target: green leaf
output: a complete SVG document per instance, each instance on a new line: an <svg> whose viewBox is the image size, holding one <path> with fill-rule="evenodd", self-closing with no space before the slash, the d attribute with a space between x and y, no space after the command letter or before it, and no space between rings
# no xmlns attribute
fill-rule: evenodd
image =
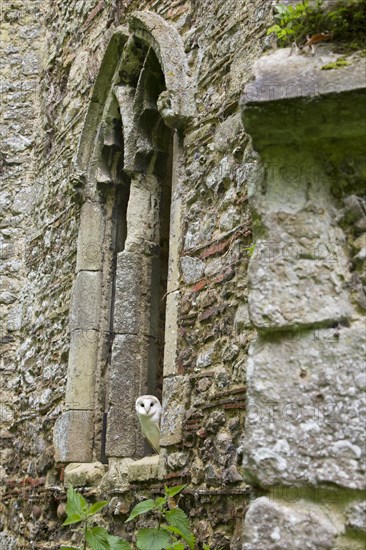
<svg viewBox="0 0 366 550"><path fill-rule="evenodd" d="M281 31L281 27L278 25L274 25L272 26L268 29L266 34L268 35L272 33L279 33L277 32Z"/></svg>
<svg viewBox="0 0 366 550"><path fill-rule="evenodd" d="M91 506L88 512L88 515L91 516L99 512L104 506L108 504L108 501L98 501Z"/></svg>
<svg viewBox="0 0 366 550"><path fill-rule="evenodd" d="M128 542L116 536L110 535L108 535L107 542L108 540L109 548L111 550L132 550L132 548Z"/></svg>
<svg viewBox="0 0 366 550"><path fill-rule="evenodd" d="M93 550L111 550L108 542L108 538L109 534L104 528L98 527L94 527L92 528L88 528L85 537L87 542L92 549Z"/></svg>
<svg viewBox="0 0 366 550"><path fill-rule="evenodd" d="M69 515L62 525L64 526L73 524L78 523L84 519L79 515L81 514L71 514L73 515Z"/></svg>
<svg viewBox="0 0 366 550"><path fill-rule="evenodd" d="M170 525L178 529L181 533L182 538L184 539L192 550L194 550L195 538L190 528L190 523L188 518L184 511L179 508L174 508L165 513L165 518Z"/></svg>
<svg viewBox="0 0 366 550"><path fill-rule="evenodd" d="M183 485L182 485L171 487L170 488L166 486L165 487L165 493L168 497L172 497L174 496L183 490L186 486L186 484L185 484Z"/></svg>
<svg viewBox="0 0 366 550"><path fill-rule="evenodd" d="M167 550L185 550L185 546L184 544L180 542L176 542L171 546L169 546Z"/></svg>
<svg viewBox="0 0 366 550"><path fill-rule="evenodd" d="M169 533L162 529L145 528L139 530L137 536L136 540L137 548L140 550L162 550L168 548L170 544L170 537Z"/></svg>
<svg viewBox="0 0 366 550"><path fill-rule="evenodd" d="M83 519L86 517L89 506L85 498L79 493L75 491L71 485L67 488L67 501L65 509L68 516L79 514Z"/></svg>
<svg viewBox="0 0 366 550"><path fill-rule="evenodd" d="M73 547L69 547L69 546L67 547L63 546L59 549L62 550L80 550L79 548Z"/></svg>
<svg viewBox="0 0 366 550"><path fill-rule="evenodd" d="M143 514L155 508L155 501L151 499L148 499L136 505L131 512L131 513L126 522L130 521L139 515Z"/></svg>
<svg viewBox="0 0 366 550"><path fill-rule="evenodd" d="M165 497L157 497L155 500L155 508L162 508L167 502L167 498Z"/></svg>

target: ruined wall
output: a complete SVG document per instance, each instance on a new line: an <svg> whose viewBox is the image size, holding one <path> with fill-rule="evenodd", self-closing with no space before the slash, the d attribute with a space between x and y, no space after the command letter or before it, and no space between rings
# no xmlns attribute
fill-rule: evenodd
<svg viewBox="0 0 366 550"><path fill-rule="evenodd" d="M80 197L73 185L74 171L72 160L75 155L91 90L109 39L116 25L125 22L128 14L137 9L150 9L175 24L183 38L192 71L198 83L197 104L198 114L188 130L184 149L185 159L182 283L179 329L179 374L185 376L187 389L184 407L189 413L183 430L184 440L170 458L168 471L174 481L193 480L192 488L202 487L202 501L192 501L191 512L198 519L202 541L217 531L215 543L238 548L247 490L239 473L241 460L237 453L242 437L246 348L251 334L245 312L237 308L246 301L246 247L251 241L245 182L246 175L241 163L245 146L238 105L243 83L249 78L251 61L260 53L271 5L244 2L175 4L161 2L141 3L42 3L42 14L33 22L42 25L37 43L33 37L32 52L36 52L35 44L43 47L39 62L37 97L42 105L26 118L30 128L37 126L32 154L26 159L34 158L34 169L27 179L31 205L37 206L27 224L23 219L20 224L27 237L22 267L26 278L17 297L25 315L19 325L8 374L5 380L7 421L3 441L4 488L2 529L16 539L16 548L30 548L43 543L55 548L60 535L59 521L55 514L62 492L60 469L53 465L52 428L63 404L69 339L68 330L69 302L74 273ZM36 3L18 7L21 17ZM6 534L1 534L4 547L11 547ZM211 502L210 492L220 495ZM8 27L16 32L14 20ZM210 525L207 513L213 509Z"/></svg>
<svg viewBox="0 0 366 550"><path fill-rule="evenodd" d="M243 545L243 518L251 498L269 492L269 498L252 502L246 522L246 548L290 548L295 539L302 548L308 540L308 528L315 532L310 548L360 548L361 505L359 493L345 492L335 520L327 515L329 493L313 493L311 487L322 487L323 478L298 483L303 468L312 472L312 463L302 461L288 482L265 467L274 457L255 453L259 444L268 403L250 401L253 415L245 427L248 349L265 375L274 355L266 350L266 338L277 340L277 328L293 330L276 347L278 370L287 381L286 358L292 357L293 344L298 347L297 356L304 357L315 339L297 331L300 322L295 314L291 326L282 326L271 308L272 300L287 301L287 294L276 297L277 288L288 289L281 280L276 287L262 285L257 255L253 257L251 320L248 307L248 265L253 249L247 184L262 178L256 171L259 159L243 129L239 98L253 74L253 62L262 55L271 18L271 2L242 0L187 2L92 1L60 2L2 2L2 13L7 39L3 42L8 65L2 99L6 108L3 168L5 221L1 227L5 274L1 297L5 320L2 326L4 357L2 364L2 451L3 497L1 505L0 549L58 548L60 540L69 540L70 529L61 529L64 465L54 463L53 428L64 407L69 340L69 306L76 265L76 249L83 190L74 162L92 89L110 37L118 25L124 25L132 11L149 9L175 25L182 38L192 75L196 83L196 115L184 132L181 197L182 201L178 321L178 348L175 381L166 380L165 393L170 412L183 404L184 420L179 438L166 443L162 456L165 472L128 469L128 465L113 461L97 492L112 501L103 519L117 535L124 533L123 523L136 500L160 492L164 480L170 483L189 483L182 504L194 521L199 542L209 541L213 546L240 550ZM352 197L344 207L340 195L337 205L350 245L342 255L342 274L349 271L347 260L358 253L360 245L348 224L362 218L362 206ZM281 212L281 199L288 191L281 186L260 209L252 199L258 239L277 242L283 235L270 236L272 220L265 220L266 209ZM89 487L100 482L105 466L97 466L97 474L86 479L67 470L66 480ZM270 450L280 455L287 451L273 439L281 425L281 415L275 429L265 420ZM277 534L277 523L293 512L298 527ZM310 228L294 217L287 223L301 234ZM323 322L308 320L304 329L313 323L321 341ZM346 513L350 538L334 542L344 533ZM331 339L337 317L327 316ZM300 486L299 492L283 493L283 486ZM335 289L331 285L326 287L325 304ZM288 402L289 398L278 390L276 400ZM262 518L276 522L273 533ZM255 327L268 333L256 340ZM335 161L328 170L342 171ZM263 383L270 384L272 370ZM337 488L337 479L327 480ZM343 502L353 501L347 510Z"/></svg>

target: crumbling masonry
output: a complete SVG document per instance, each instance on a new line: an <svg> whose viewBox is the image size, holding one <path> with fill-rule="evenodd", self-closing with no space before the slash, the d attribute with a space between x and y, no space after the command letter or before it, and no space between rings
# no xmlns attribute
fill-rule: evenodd
<svg viewBox="0 0 366 550"><path fill-rule="evenodd" d="M110 500L101 520L113 533L132 539L134 524L123 524L135 502L161 492L164 484L188 483L180 503L191 518L198 542L229 550L364 549L365 532L365 347L366 273L365 57L354 53L351 65L327 72L320 68L339 57L330 44L318 47L315 56L270 49L266 32L272 21L272 3L266 0L188 1L18 1L2 0L2 57L5 61L1 84L2 117L0 227L1 260L1 456L0 550L53 549L79 539L69 528L61 528L66 484L71 483L90 496ZM136 396L154 392L163 402L161 451L155 456L142 439L134 410Z"/></svg>

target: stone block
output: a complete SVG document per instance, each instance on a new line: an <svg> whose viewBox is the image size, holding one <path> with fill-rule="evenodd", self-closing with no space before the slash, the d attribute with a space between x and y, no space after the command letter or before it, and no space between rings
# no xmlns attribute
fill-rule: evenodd
<svg viewBox="0 0 366 550"><path fill-rule="evenodd" d="M355 322L352 326L335 329L318 329L295 334L291 339L288 335L270 339L259 339L251 346L247 372L248 399L244 447L244 465L249 476L256 479L264 487L278 484L299 486L309 484L330 483L350 489L361 489L365 487L364 419L366 414L364 359L366 344L366 330L363 322Z"/></svg>
<svg viewBox="0 0 366 550"><path fill-rule="evenodd" d="M117 457L126 457L143 456L145 449L145 444L135 410L135 402L138 396L154 392L156 359L155 339L133 335L117 335L114 340L110 370L110 380L109 403L106 450L108 456Z"/></svg>
<svg viewBox="0 0 366 550"><path fill-rule="evenodd" d="M152 175L132 178L130 190L130 196L127 209L127 222L128 232L125 244L125 250L132 252L139 252L142 245L146 242L159 244L160 236L160 185L156 177Z"/></svg>
<svg viewBox="0 0 366 550"><path fill-rule="evenodd" d="M330 550L334 548L337 536L342 533L344 529L337 516L332 516L329 511L325 512L322 508L314 504L304 501L289 505L265 497L261 497L251 503L245 517L244 526L244 539L243 550L282 550L286 549L297 550Z"/></svg>
<svg viewBox="0 0 366 550"><path fill-rule="evenodd" d="M92 462L93 430L93 411L70 410L63 413L56 421L54 429L54 436L55 462Z"/></svg>
<svg viewBox="0 0 366 550"><path fill-rule="evenodd" d="M122 334L133 334L150 335L156 338L158 337L158 323L154 316L158 310L158 304L152 303L153 298L158 299L158 295L152 292L153 279L155 275L154 269L157 259L147 257L142 254L132 253L125 250L118 254L116 276L113 329L115 333Z"/></svg>
<svg viewBox="0 0 366 550"><path fill-rule="evenodd" d="M164 375L167 376L177 374L177 365L176 361L177 349L177 338L178 316L178 306L180 298L180 292L176 291L168 294L166 302L166 316L165 335L164 358Z"/></svg>
<svg viewBox="0 0 366 550"><path fill-rule="evenodd" d="M97 330L99 325L100 306L101 294L101 276L100 272L94 272L82 271L77 274L73 287L71 308L70 313L70 331L78 329L86 331L91 330Z"/></svg>
<svg viewBox="0 0 366 550"><path fill-rule="evenodd" d="M102 209L99 204L87 202L83 204L81 211L80 226L78 235L77 252L76 271L94 271L101 270L102 254L103 242L104 226Z"/></svg>
<svg viewBox="0 0 366 550"><path fill-rule="evenodd" d="M340 245L335 242L323 243L321 236L317 242L315 238L312 243L301 244L301 237L309 235L298 216L294 221L300 234L288 242L286 236L281 239L276 231L272 231L268 241L256 241L256 250L249 264L249 309L252 322L257 328L286 328L306 326L323 323L332 324L337 321L343 321L352 317L352 310L344 283L349 279L349 270L346 257ZM322 230L324 234L329 233L328 223L324 223ZM317 222L309 215L311 221L320 228L319 217Z"/></svg>
<svg viewBox="0 0 366 550"><path fill-rule="evenodd" d="M182 438L182 427L188 401L189 389L189 381L187 377L180 375L164 379L163 390L163 403L162 401L163 412L161 422L161 436L160 445L166 446L178 443Z"/></svg>
<svg viewBox="0 0 366 550"><path fill-rule="evenodd" d="M98 485L106 471L106 466L99 462L93 462L91 463L71 463L66 466L64 473L64 484L66 488L70 484L74 487L93 486Z"/></svg>
<svg viewBox="0 0 366 550"><path fill-rule="evenodd" d="M153 479L158 479L159 454L154 456L148 456L136 461L130 463L128 467L128 479L130 482L139 481L147 481Z"/></svg>
<svg viewBox="0 0 366 550"><path fill-rule="evenodd" d="M93 330L89 330L83 331L77 330L71 333L70 349L69 354L67 377L66 394L66 408L74 409L93 410L94 396L94 387L97 358L98 337L99 333Z"/></svg>
<svg viewBox="0 0 366 550"><path fill-rule="evenodd" d="M170 222L169 247L168 277L167 286L167 292L173 292L179 288L180 282L180 273L179 264L182 235L182 203L181 198L178 198L171 203Z"/></svg>
<svg viewBox="0 0 366 550"><path fill-rule="evenodd" d="M285 151L273 158L274 166L269 167L264 181L254 183L255 190L251 205L256 214L260 216L260 226L265 238L256 239L254 251L250 259L248 272L249 286L249 307L252 323L259 328L286 328L306 326L317 323L329 324L350 318L353 312L347 293L347 283L350 283L349 261L345 253L344 236L340 228L335 227L332 210L335 202L328 191L329 184L325 173L311 173L310 165L315 172L314 163L307 155L295 154L293 159L294 165L289 167L285 153ZM290 182L284 177L287 172L291 175ZM262 183L267 188L265 193L262 189Z"/></svg>

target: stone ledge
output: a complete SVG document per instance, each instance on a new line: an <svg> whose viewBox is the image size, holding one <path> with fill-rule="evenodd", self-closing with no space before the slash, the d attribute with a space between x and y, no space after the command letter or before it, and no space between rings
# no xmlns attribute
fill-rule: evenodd
<svg viewBox="0 0 366 550"><path fill-rule="evenodd" d="M91 463L71 463L66 466L64 473L64 485L67 487L70 483L73 487L92 486L98 485L106 471L107 466L99 462L93 462Z"/></svg>
<svg viewBox="0 0 366 550"><path fill-rule="evenodd" d="M246 131L252 136L254 147L260 152L263 147L284 144L315 142L329 139L331 144L340 139L365 135L366 125L366 116L362 117L362 112L366 113L366 59L354 56L350 59L351 65L334 70L326 71L320 68L340 57L326 49L319 49L314 57L297 54L289 55L290 50L286 48L262 57L254 65L255 80L247 85L241 100L243 123Z"/></svg>
<svg viewBox="0 0 366 550"><path fill-rule="evenodd" d="M137 481L146 481L152 479L158 479L159 461L159 455L152 456L148 456L136 461L132 462L128 465L128 470L127 477L130 482Z"/></svg>
<svg viewBox="0 0 366 550"><path fill-rule="evenodd" d="M262 57L254 64L255 80L247 85L243 98L244 104L255 103L265 103L269 101L283 100L302 97L307 98L332 93L338 93L360 89L364 90L366 85L365 73L366 69L366 58L350 57L350 65L331 70L321 70L327 64L337 61L343 55L334 53L327 47L319 48L314 56L291 53L291 48L282 48L268 55Z"/></svg>

